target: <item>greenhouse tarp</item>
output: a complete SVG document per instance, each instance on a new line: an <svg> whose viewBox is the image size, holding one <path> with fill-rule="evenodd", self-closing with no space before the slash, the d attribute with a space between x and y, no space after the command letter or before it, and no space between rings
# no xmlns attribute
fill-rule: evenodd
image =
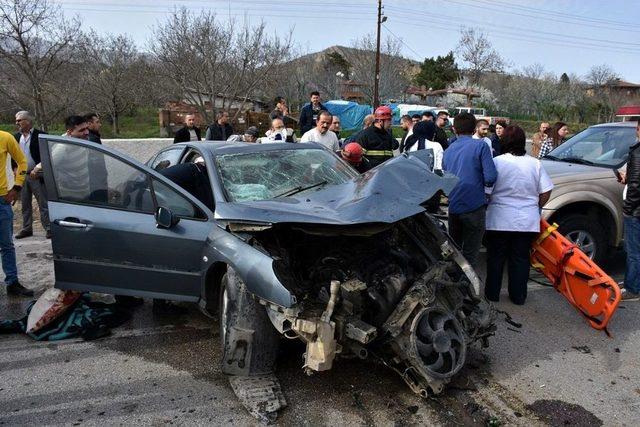
<svg viewBox="0 0 640 427"><path fill-rule="evenodd" d="M372 113L372 107L369 105L361 105L355 102L340 100L334 100L323 103L324 105L332 115L336 115L340 118L342 130L361 129L363 122L365 116Z"/></svg>

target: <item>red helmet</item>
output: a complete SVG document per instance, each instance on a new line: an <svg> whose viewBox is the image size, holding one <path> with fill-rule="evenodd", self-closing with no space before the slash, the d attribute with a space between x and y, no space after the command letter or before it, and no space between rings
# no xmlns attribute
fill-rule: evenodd
<svg viewBox="0 0 640 427"><path fill-rule="evenodd" d="M391 120L392 118L392 111L390 107L386 106L381 106L375 109L374 116L376 120Z"/></svg>
<svg viewBox="0 0 640 427"><path fill-rule="evenodd" d="M350 163L357 164L361 162L364 153L363 149L359 144L355 142L351 142L346 145L343 149L341 153L342 153L342 157Z"/></svg>

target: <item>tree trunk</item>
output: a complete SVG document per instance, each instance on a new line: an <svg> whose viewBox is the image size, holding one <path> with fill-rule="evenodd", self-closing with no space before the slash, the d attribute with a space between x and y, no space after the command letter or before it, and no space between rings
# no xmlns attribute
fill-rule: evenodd
<svg viewBox="0 0 640 427"><path fill-rule="evenodd" d="M116 111L114 111L111 116L112 118L112 124L114 136L119 136L120 132L119 123L119 113Z"/></svg>

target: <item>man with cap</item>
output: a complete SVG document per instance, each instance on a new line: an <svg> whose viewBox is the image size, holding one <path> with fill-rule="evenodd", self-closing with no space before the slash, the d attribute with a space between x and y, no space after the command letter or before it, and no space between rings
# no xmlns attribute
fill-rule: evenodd
<svg viewBox="0 0 640 427"><path fill-rule="evenodd" d="M356 141L360 144L365 151L365 157L370 163L372 168L393 157L393 150L398 148L399 144L391 135L392 112L389 106L379 106L374 113L374 124L361 132Z"/></svg>

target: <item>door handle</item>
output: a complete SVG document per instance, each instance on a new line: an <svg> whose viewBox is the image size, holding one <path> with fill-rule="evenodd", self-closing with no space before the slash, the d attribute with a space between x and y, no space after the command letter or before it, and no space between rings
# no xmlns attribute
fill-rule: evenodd
<svg viewBox="0 0 640 427"><path fill-rule="evenodd" d="M68 221L63 220L59 220L55 222L61 226L71 228L87 228L88 225L83 223Z"/></svg>

